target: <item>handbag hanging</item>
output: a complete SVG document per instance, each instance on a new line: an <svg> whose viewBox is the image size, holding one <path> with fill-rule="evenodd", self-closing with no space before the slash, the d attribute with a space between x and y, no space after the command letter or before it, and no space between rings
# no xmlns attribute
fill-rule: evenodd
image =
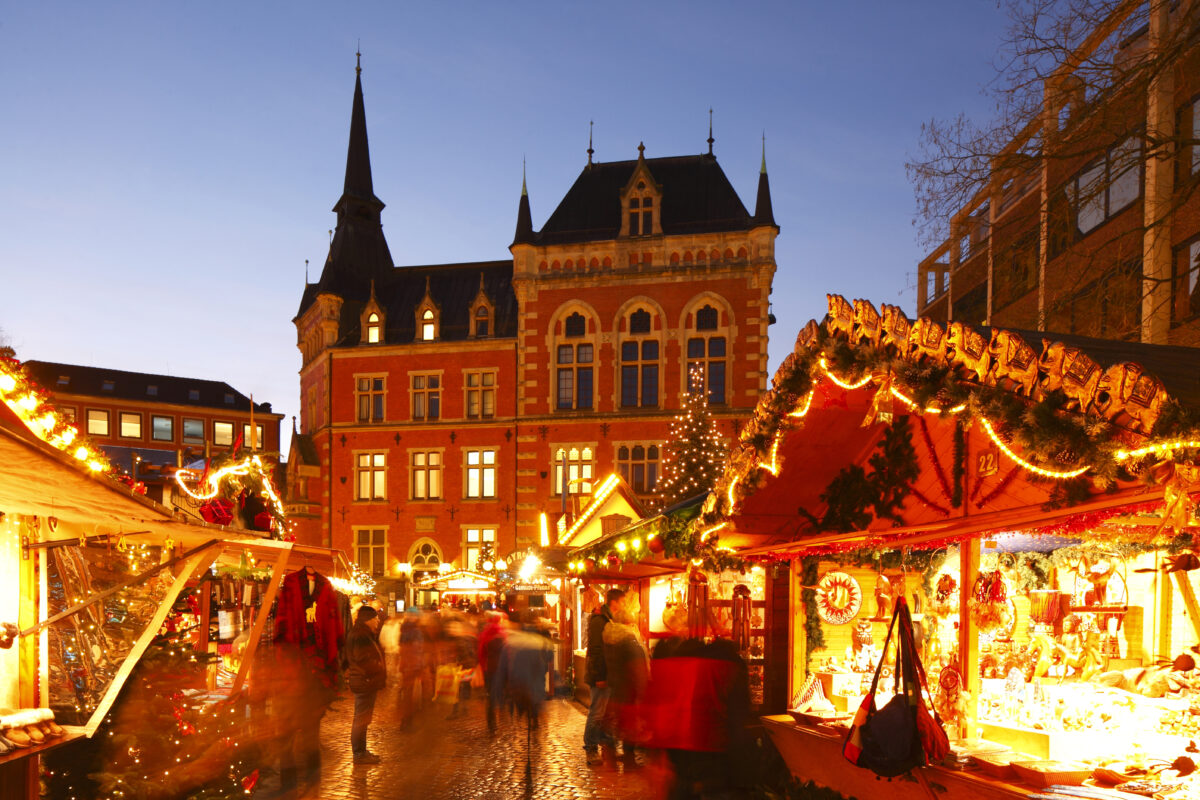
<svg viewBox="0 0 1200 800"><path fill-rule="evenodd" d="M895 695L883 708L876 709L875 697L883 664L882 657L876 669L869 692L857 711L843 746L843 754L851 763L870 770L883 777L896 777L927 763L927 748L923 740L930 739L929 751L934 755L939 748L936 733L930 729L941 727L929 714L920 695L925 673L917 655L912 630L912 620L906 601L902 597L897 599L882 652L886 653L894 633L897 637L894 683Z"/></svg>

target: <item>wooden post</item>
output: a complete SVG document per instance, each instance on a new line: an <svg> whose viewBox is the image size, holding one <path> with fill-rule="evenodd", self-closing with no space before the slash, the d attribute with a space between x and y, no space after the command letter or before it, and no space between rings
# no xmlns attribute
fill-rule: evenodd
<svg viewBox="0 0 1200 800"><path fill-rule="evenodd" d="M1194 632L1200 642L1200 604L1198 604L1195 592L1185 571L1174 571L1172 575L1182 597Z"/></svg>
<svg viewBox="0 0 1200 800"><path fill-rule="evenodd" d="M960 587L959 664L964 690L970 693L966 711L965 731L959 731L966 738L974 735L978 713L979 689L979 657L977 632L970 618L969 607L973 586L979 571L981 544L980 538L973 538L960 544Z"/></svg>
<svg viewBox="0 0 1200 800"><path fill-rule="evenodd" d="M291 549L280 551L273 568L271 579L263 596L261 608L254 621L231 692L231 696L236 695L240 690L248 674L267 618L285 573Z"/></svg>

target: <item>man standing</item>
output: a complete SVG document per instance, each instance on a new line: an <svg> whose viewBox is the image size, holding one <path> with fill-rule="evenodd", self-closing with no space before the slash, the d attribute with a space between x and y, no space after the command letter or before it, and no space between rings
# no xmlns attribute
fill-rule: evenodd
<svg viewBox="0 0 1200 800"><path fill-rule="evenodd" d="M380 623L377 612L371 606L363 605L357 611L355 622L347 639L348 682L355 701L351 735L353 759L355 764L377 764L381 759L367 750L367 730L372 717L377 693L386 685L386 663L383 651L376 638Z"/></svg>
<svg viewBox="0 0 1200 800"><path fill-rule="evenodd" d="M591 701L584 730L584 746L588 764L602 763L601 748L613 749L614 744L613 733L605 728L605 721L610 691L607 680L607 666L605 661L603 632L605 627L613 620L614 614L623 607L625 593L623 589L614 588L607 591L605 603L598 607L589 617L586 656L585 682L589 685Z"/></svg>

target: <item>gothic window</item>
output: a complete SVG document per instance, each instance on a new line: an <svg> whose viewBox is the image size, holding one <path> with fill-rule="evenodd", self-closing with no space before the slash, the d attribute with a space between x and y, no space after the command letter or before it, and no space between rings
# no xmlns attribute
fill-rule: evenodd
<svg viewBox="0 0 1200 800"><path fill-rule="evenodd" d="M721 322L721 312L709 302L694 311L692 326L686 341L687 385L689 391L705 391L709 404L720 405L726 404L729 331Z"/></svg>
<svg viewBox="0 0 1200 800"><path fill-rule="evenodd" d="M486 337L490 335L490 316L488 308L481 305L475 310L474 329L474 336L478 338Z"/></svg>
<svg viewBox="0 0 1200 800"><path fill-rule="evenodd" d="M586 319L576 311L564 320L564 334L568 337L577 337L584 336L586 332Z"/></svg>
<svg viewBox="0 0 1200 800"><path fill-rule="evenodd" d="M420 317L419 338L423 341L434 341L437 337L437 325L436 314L432 309L426 308L421 313Z"/></svg>
<svg viewBox="0 0 1200 800"><path fill-rule="evenodd" d="M575 311L563 321L563 338L555 347L555 386L556 396L555 407L559 410L593 409L593 380L594 344L590 341L573 341L587 336L587 319L581 314Z"/></svg>
<svg viewBox="0 0 1200 800"><path fill-rule="evenodd" d="M622 477L637 495L646 495L653 493L657 482L660 462L659 446L655 444L647 444L621 445L617 452L617 468Z"/></svg>
<svg viewBox="0 0 1200 800"><path fill-rule="evenodd" d="M648 189L644 181L639 181L628 197L628 236L646 236L654 233L654 213L656 205L653 191Z"/></svg>
<svg viewBox="0 0 1200 800"><path fill-rule="evenodd" d="M554 495L561 495L565 486L568 494L577 494L590 495L592 491L595 466L594 449L589 446L563 446L555 450L555 472Z"/></svg>
<svg viewBox="0 0 1200 800"><path fill-rule="evenodd" d="M381 331L381 321L378 313L372 312L367 316L366 335L366 342L372 344L382 342Z"/></svg>
<svg viewBox="0 0 1200 800"><path fill-rule="evenodd" d="M706 305L696 312L696 330L701 331L711 331L717 329L719 321L719 312L710 305Z"/></svg>
<svg viewBox="0 0 1200 800"><path fill-rule="evenodd" d="M652 337L651 314L643 309L638 309L628 316L627 335L622 341L620 346L621 362L621 405L625 408L652 408L658 406L659 390L659 368L660 346L658 339Z"/></svg>
<svg viewBox="0 0 1200 800"><path fill-rule="evenodd" d="M443 557L440 549L436 543L428 539L421 539L412 546L409 555L409 561L414 581L418 581L423 577L429 577L438 573Z"/></svg>

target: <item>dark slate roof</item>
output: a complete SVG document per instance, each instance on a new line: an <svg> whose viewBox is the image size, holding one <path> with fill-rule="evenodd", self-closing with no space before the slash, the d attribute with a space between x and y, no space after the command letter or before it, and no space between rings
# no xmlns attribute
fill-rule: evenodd
<svg viewBox="0 0 1200 800"><path fill-rule="evenodd" d="M250 399L224 382L118 370L113 369L30 360L23 363L29 375L49 392L104 397L134 401L158 402L214 409L250 411ZM255 403L255 411L271 413L271 403ZM112 391L104 391L103 384L110 379L113 383ZM147 394L147 387L152 385L158 388L155 395ZM198 400L189 399L191 390L199 391ZM225 403L227 393L233 396L233 403ZM60 376L67 376L66 384L59 384Z"/></svg>
<svg viewBox="0 0 1200 800"><path fill-rule="evenodd" d="M430 297L440 310L439 341L462 341L470 338L469 318L472 304L479 292L481 273L485 292L495 311L489 338L515 338L517 333L517 302L512 286L513 265L511 260L423 266L395 267L388 276L374 283L375 297L385 315L384 343L410 343L416 340L415 310L425 297L427 277ZM343 293L338 345L355 347L361 341L360 317L369 300L370 286L366 290ZM306 288L306 300L312 291L313 285Z"/></svg>
<svg viewBox="0 0 1200 800"><path fill-rule="evenodd" d="M293 432L289 454L289 458L298 460L302 464L312 466L319 466L320 462L316 446L312 436Z"/></svg>
<svg viewBox="0 0 1200 800"><path fill-rule="evenodd" d="M649 171L662 190L660 218L663 233L667 235L746 230L755 227L755 223L714 157L705 155L644 159ZM632 176L638 160L594 164L585 168L537 235L537 244L569 243L617 238L621 224L621 192Z"/></svg>

